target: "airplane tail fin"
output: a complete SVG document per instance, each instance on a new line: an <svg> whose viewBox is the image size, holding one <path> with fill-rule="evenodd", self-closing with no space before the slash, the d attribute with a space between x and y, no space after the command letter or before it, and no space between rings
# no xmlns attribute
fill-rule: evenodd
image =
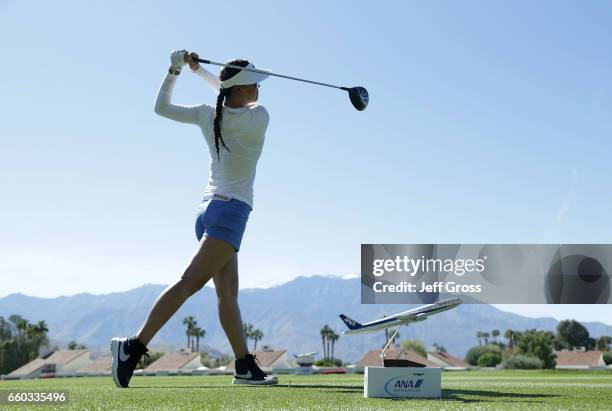
<svg viewBox="0 0 612 411"><path fill-rule="evenodd" d="M347 326L350 330L354 330L364 327L360 323L343 314L340 314L339 316Z"/></svg>

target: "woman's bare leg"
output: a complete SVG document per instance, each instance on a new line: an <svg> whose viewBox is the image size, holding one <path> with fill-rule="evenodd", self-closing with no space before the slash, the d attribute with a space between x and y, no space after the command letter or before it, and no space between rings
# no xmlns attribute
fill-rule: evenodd
<svg viewBox="0 0 612 411"><path fill-rule="evenodd" d="M213 276L216 291L218 298L218 308L220 321L234 352L235 358L239 359L244 358L248 351L241 315L237 299L239 286L238 275L238 263L237 254L235 253L219 272Z"/></svg>
<svg viewBox="0 0 612 411"><path fill-rule="evenodd" d="M172 316L188 298L202 288L209 280L217 272L236 254L234 248L228 242L211 237L203 237L197 250L188 266L179 280L163 291L154 304L146 320L137 335L139 340L146 346L159 330Z"/></svg>

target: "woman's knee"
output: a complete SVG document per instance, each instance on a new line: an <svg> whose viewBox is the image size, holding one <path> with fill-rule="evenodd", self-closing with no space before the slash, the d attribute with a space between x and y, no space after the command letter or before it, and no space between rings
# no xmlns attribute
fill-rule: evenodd
<svg viewBox="0 0 612 411"><path fill-rule="evenodd" d="M199 274L194 272L192 268L188 267L183 274L179 282L182 288L191 295L195 294L197 292L204 287L207 281L207 276Z"/></svg>
<svg viewBox="0 0 612 411"><path fill-rule="evenodd" d="M230 302L236 302L238 295L238 285L236 281L236 283L232 282L231 284L226 285L222 287L216 287L216 291L219 303Z"/></svg>

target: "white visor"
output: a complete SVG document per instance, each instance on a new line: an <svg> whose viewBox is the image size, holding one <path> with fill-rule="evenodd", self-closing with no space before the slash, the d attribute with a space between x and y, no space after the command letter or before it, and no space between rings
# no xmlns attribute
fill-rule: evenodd
<svg viewBox="0 0 612 411"><path fill-rule="evenodd" d="M236 85L246 85L255 84L260 82L266 79L269 75L270 71L261 69L255 69L255 67L250 61L246 68L250 69L254 69L259 72L255 72L242 70L228 80L221 81L221 85L225 88L229 88Z"/></svg>

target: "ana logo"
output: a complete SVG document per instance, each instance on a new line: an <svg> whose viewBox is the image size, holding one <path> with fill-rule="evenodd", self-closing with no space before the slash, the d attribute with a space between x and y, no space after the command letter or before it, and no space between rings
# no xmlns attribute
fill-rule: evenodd
<svg viewBox="0 0 612 411"><path fill-rule="evenodd" d="M345 317L343 318L346 323L352 326L355 326L356 325L355 321L347 317Z"/></svg>
<svg viewBox="0 0 612 411"><path fill-rule="evenodd" d="M387 393L392 396L398 396L404 393L409 392L415 392L419 391L424 379L421 378L415 379L409 376L399 376L393 378L386 382L384 388Z"/></svg>

